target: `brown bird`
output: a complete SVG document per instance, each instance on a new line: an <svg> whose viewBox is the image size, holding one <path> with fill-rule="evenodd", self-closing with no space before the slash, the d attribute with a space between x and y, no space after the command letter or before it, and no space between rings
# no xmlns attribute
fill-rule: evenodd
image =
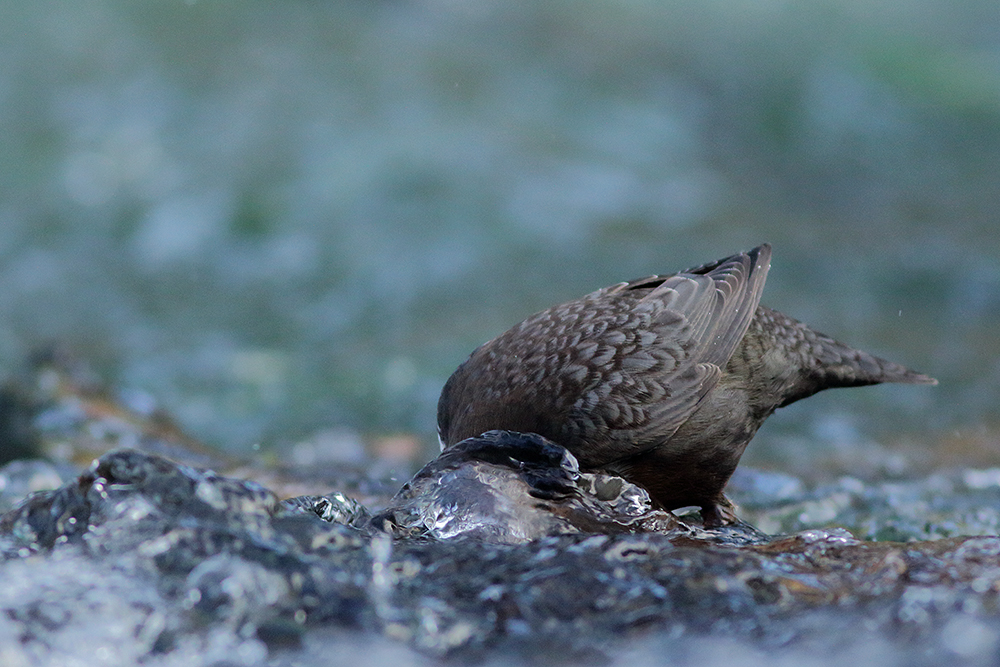
<svg viewBox="0 0 1000 667"><path fill-rule="evenodd" d="M935 379L849 347L785 315L758 305L769 267L771 248L766 243L750 251L672 275L656 276L614 285L538 313L476 349L446 382L438 403L438 430L442 449L492 429L537 433L565 447L577 457L582 470L611 472L644 487L656 503L668 510L699 505L705 526L716 526L736 520L723 490L751 439L767 417L778 408L828 388L890 383L937 384Z"/></svg>

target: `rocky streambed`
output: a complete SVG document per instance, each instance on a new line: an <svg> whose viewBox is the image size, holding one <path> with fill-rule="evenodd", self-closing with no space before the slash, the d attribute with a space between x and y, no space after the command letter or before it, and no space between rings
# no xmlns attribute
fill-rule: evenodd
<svg viewBox="0 0 1000 667"><path fill-rule="evenodd" d="M1000 657L1000 469L953 469L922 477L872 483L850 477L815 486L789 476L746 469L738 471L730 489L747 524L705 531L694 514L677 516L651 508L644 491L614 477L581 473L565 449L536 437L497 432L471 440L429 464L403 487L345 468L286 468L230 461L197 446L161 415L143 413L122 402L57 359L50 357L3 391L0 418L5 450L21 456L0 471L0 665L262 665L490 663L643 664L878 664L886 665L995 664Z"/></svg>

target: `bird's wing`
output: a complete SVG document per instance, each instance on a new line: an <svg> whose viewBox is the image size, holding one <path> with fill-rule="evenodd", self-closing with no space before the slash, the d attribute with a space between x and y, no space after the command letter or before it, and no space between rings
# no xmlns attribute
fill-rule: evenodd
<svg viewBox="0 0 1000 667"><path fill-rule="evenodd" d="M578 364L602 369L591 377L564 423L564 440L582 450L581 455L592 467L651 448L671 437L694 411L702 399L717 385L726 364L746 332L757 308L769 266L770 247L766 245L692 270L664 277L656 276L607 288L589 296L596 309L610 303L599 317L611 323L597 338L596 345L578 345ZM600 364L592 363L594 354L613 354L610 361Z"/></svg>

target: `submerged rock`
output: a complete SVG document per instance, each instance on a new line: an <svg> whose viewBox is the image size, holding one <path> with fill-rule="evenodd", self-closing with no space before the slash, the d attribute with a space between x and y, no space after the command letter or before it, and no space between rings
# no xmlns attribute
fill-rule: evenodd
<svg viewBox="0 0 1000 667"><path fill-rule="evenodd" d="M566 449L534 434L491 431L479 437L470 438L448 449L418 472L395 496L387 509L376 517L376 524L398 536L427 536L442 539L464 536L501 544L517 544L552 535L588 533L618 533L652 531L680 531L681 523L671 513L653 509L647 491L613 475L581 473L575 457Z"/></svg>

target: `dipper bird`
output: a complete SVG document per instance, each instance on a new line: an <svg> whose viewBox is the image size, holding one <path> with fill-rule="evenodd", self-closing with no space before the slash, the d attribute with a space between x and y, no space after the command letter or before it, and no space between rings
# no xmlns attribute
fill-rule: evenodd
<svg viewBox="0 0 1000 667"><path fill-rule="evenodd" d="M442 449L494 429L540 434L574 453L583 471L606 471L643 486L663 509L699 506L705 526L717 526L737 520L723 490L751 439L767 417L777 409L828 388L890 383L937 384L935 379L843 344L759 303L772 253L767 243L747 252L671 275L659 275L614 285L537 313L476 349L445 383L438 404L438 431Z"/></svg>

